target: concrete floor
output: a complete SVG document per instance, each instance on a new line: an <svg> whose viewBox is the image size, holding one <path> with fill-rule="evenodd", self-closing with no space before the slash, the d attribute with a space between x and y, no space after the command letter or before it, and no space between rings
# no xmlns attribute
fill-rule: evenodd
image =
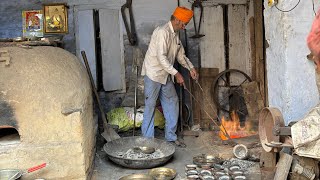
<svg viewBox="0 0 320 180"><path fill-rule="evenodd" d="M179 180L186 179L185 170L185 164L192 164L193 158L194 156L202 154L208 154L221 157L225 159L228 159L232 157L232 152L233 146L229 145L223 145L215 132L211 131L204 132L200 132L200 137L185 136L183 139L187 146L186 148L177 148L172 158L165 164L161 167L166 167L174 169L178 172L175 180ZM141 170L125 168L115 164L108 159L105 152L103 151L101 143L96 146L98 147L95 160L95 167L93 173L92 180L117 180L122 177L128 175L138 173L148 174L149 169L141 169ZM237 143L245 144L246 145L250 144L255 143L259 144L258 136L253 136L237 140ZM250 170L250 173L247 179L252 179L256 180L260 178L261 179L258 163L255 163L255 167L254 170ZM156 133L157 138L162 139L160 132L160 135ZM262 148L259 146L258 150Z"/></svg>

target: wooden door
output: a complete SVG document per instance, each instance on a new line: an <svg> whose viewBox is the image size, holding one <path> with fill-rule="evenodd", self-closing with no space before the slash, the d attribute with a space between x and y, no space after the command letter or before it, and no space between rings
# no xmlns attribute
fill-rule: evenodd
<svg viewBox="0 0 320 180"><path fill-rule="evenodd" d="M93 10L77 10L76 8L75 13L75 22L76 48L76 52L77 56L83 64L83 60L81 55L81 51L85 51L93 78L95 84L97 87L97 75L96 71L97 67L96 62L96 51L95 32L94 27Z"/></svg>
<svg viewBox="0 0 320 180"><path fill-rule="evenodd" d="M101 44L102 66L102 71L103 86L105 91L113 91L117 90L124 91L126 90L125 79L124 51L123 42L123 36L121 24L122 22L119 9L99 9L100 32Z"/></svg>

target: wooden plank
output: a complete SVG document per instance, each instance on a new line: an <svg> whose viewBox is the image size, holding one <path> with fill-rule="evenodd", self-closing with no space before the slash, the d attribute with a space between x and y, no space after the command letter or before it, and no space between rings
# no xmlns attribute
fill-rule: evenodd
<svg viewBox="0 0 320 180"><path fill-rule="evenodd" d="M265 78L266 80L265 73L265 69L264 40L263 19L263 1L255 1L254 6L255 26L255 43L256 49L255 47L256 56L255 54L256 68L255 66L256 72L256 80L258 83L261 94L265 104L266 105L268 104L267 99L267 86L265 83Z"/></svg>
<svg viewBox="0 0 320 180"><path fill-rule="evenodd" d="M280 158L278 164L277 162L277 167L276 172L274 178L274 180L287 180L288 175L291 167L291 165L293 158L291 155L284 153L280 153Z"/></svg>
<svg viewBox="0 0 320 180"><path fill-rule="evenodd" d="M204 1L203 4L205 6L215 5L228 4L246 4L249 2L246 0L206 0L208 1Z"/></svg>
<svg viewBox="0 0 320 180"><path fill-rule="evenodd" d="M211 126L212 128L213 123L209 116L203 111L203 109L209 113L212 118L216 119L216 115L213 111L217 112L217 110L213 102L212 97L212 93L211 89L212 85L214 79L218 73L219 70L216 68L202 68L199 70L198 68L197 70L199 73L199 83L203 90L203 93L201 90L199 86L193 81L192 85L193 87L195 97L200 103L200 104L195 101L194 100L193 104L194 124L199 124L202 129L206 130L210 129ZM213 107L214 109L211 108Z"/></svg>
<svg viewBox="0 0 320 180"><path fill-rule="evenodd" d="M259 89L258 85L256 81L255 81L247 83L243 84L242 83L242 88L246 105L250 119L252 119L258 121L259 112L264 108L264 103Z"/></svg>
<svg viewBox="0 0 320 180"><path fill-rule="evenodd" d="M208 68L217 68L221 71L225 70L225 53L224 38L223 15L223 8L220 6L215 6L211 7L204 7L204 12L202 25L201 29L202 31L201 33L205 35L200 41L201 55L201 67Z"/></svg>
<svg viewBox="0 0 320 180"><path fill-rule="evenodd" d="M262 151L261 153L260 160L260 167L268 170L274 170L276 166L276 153Z"/></svg>
<svg viewBox="0 0 320 180"><path fill-rule="evenodd" d="M246 26L245 20L247 15L246 11L247 7L247 5L228 5L228 20L229 42L229 68L232 69L237 69L242 71L248 75L251 76L251 67L248 49L249 49L246 37L246 33L248 26ZM244 80L241 78L237 78L237 76L233 76L230 80L231 85L238 85Z"/></svg>
<svg viewBox="0 0 320 180"><path fill-rule="evenodd" d="M252 75L251 76L252 80L256 80L256 75L257 77L256 72L257 72L256 67L256 60L255 58L256 54L255 39L255 20L254 22L255 18L253 17L252 16L249 20L249 38L250 42L251 56L251 65L252 63L251 73Z"/></svg>
<svg viewBox="0 0 320 180"><path fill-rule="evenodd" d="M124 61L123 42L123 38L120 27L120 10L104 9L100 9L99 12L100 29L101 45L102 64L103 76L103 86L105 91L125 90L125 72Z"/></svg>

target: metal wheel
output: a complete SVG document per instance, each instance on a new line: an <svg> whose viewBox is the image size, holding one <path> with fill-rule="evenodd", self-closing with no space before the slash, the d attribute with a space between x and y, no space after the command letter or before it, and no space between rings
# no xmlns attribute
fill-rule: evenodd
<svg viewBox="0 0 320 180"><path fill-rule="evenodd" d="M213 101L218 109L227 112L231 113L230 112L234 111L240 116L244 117L248 115L248 114L245 103L243 92L241 86L243 83L252 81L250 77L245 73L239 70L235 69L229 69L219 73L213 82L212 86L213 100Z"/></svg>
<svg viewBox="0 0 320 180"><path fill-rule="evenodd" d="M282 114L279 109L271 107L267 107L263 109L262 109L259 115L259 135L261 144L263 148L266 152L278 152L282 149L268 146L268 144L274 144L283 143L283 141L280 136L275 135L274 136L273 131L275 127L284 127L285 125L284 120Z"/></svg>

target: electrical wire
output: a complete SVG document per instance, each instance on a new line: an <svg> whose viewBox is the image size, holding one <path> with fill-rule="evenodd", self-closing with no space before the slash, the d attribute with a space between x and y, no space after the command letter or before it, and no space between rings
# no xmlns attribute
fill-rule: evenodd
<svg viewBox="0 0 320 180"><path fill-rule="evenodd" d="M316 16L315 8L314 1L315 0L312 0L313 11L315 16Z"/></svg>
<svg viewBox="0 0 320 180"><path fill-rule="evenodd" d="M292 8L289 10L282 10L277 7L277 5L275 5L276 9L277 9L282 12L289 12L293 10L299 5L301 0L299 0L297 4Z"/></svg>

